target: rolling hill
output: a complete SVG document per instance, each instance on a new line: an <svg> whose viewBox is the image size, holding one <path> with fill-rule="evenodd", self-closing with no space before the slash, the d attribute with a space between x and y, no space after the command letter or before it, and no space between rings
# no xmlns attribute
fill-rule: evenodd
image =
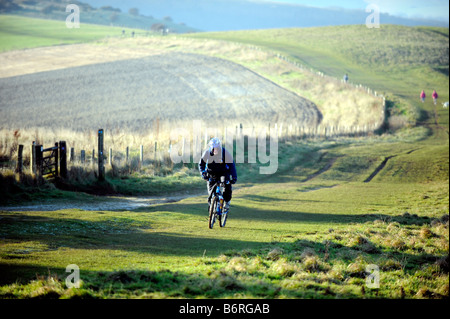
<svg viewBox="0 0 450 319"><path fill-rule="evenodd" d="M390 125L374 133L322 137L295 135L278 141L278 170L272 175L259 174L258 168L264 163L240 163L226 228L207 229L207 193L195 163L177 164L146 157L142 166L122 163L108 166L106 185L97 183L94 167L74 162L70 165L71 183L76 190L92 187L105 187L126 195L160 195L156 198L142 197L140 207L113 205L131 199L90 196L82 192L64 191L49 183L38 184L31 174L20 175L3 168L0 183L2 194L13 202L0 209L0 298L150 298L159 299L200 298L203 305L210 299L334 299L336 306L343 299L449 299L449 201L449 153L448 110L427 100L422 104L418 98L419 90L436 88L441 95L439 102L448 100L448 29L386 26L371 33L361 25L336 28L287 29L198 34L199 39L168 37L150 37L101 39L100 33L92 37L78 33L76 41L89 43L4 52L2 67L17 68L17 75L2 77L1 86L15 85L19 79L34 80L28 101L54 86L69 91L59 80L74 79L77 87L98 87L103 94L79 97L76 92L62 92L89 102L107 98L115 87L96 82L98 73L100 80L120 78L112 66L123 68L132 63L135 72L124 72L124 80L134 88L133 75L148 72L139 62L153 63L152 57L142 58L151 51L170 72L177 72L170 62L177 57L186 60L200 55L207 63L179 69L186 79L194 79L200 89L202 80L208 77L219 83L224 78L207 65L224 60L228 66L234 63L240 77L253 72L252 82L261 77L293 95L308 96L326 116L343 109L331 103L334 98L351 101L364 94L339 82L344 72L348 72L351 81L369 86L385 95L387 100L386 123L403 116L406 121L393 130ZM2 155L15 153L14 145L44 138L39 131L3 131L0 141ZM126 135L120 130L109 130L105 137L105 148L153 143L156 135ZM69 42L66 35L40 23L41 35L28 31L18 37L16 32L8 40L37 37L34 46ZM69 130L49 131L44 132L51 142L65 137L90 148L98 142L95 132L88 130L72 135ZM76 264L81 270L81 287L71 289L67 283L67 266ZM179 97L183 106L192 92L184 82L182 92L171 93L170 99ZM62 61L74 63L85 58L87 66L67 68ZM240 90L246 86L229 80L226 89ZM422 303L410 302L406 308L412 312L424 307ZM280 316L285 304L280 301L270 314ZM163 309L169 315L179 315L179 307ZM137 91L129 91L122 102L132 101ZM200 93L206 99L217 93L202 89ZM367 284L370 278L380 279L378 287ZM48 57L60 53L55 67ZM33 208L14 206L29 201ZM166 304L156 299L154 310ZM51 33L50 42L45 42L42 36ZM40 100L27 102L38 107ZM93 72L91 66L98 66L99 73ZM45 96L43 104L54 97ZM174 193L182 198L167 197ZM56 111L54 117L64 116Z"/></svg>
<svg viewBox="0 0 450 319"><path fill-rule="evenodd" d="M347 72L352 83L365 85L391 99L388 110L393 115L406 116L413 124L427 116L424 112L433 113L431 105L427 105L425 110L418 97L422 89L426 89L430 95L434 88L441 94L441 102L448 101L449 32L448 28L412 27L393 25L384 25L379 29L369 29L362 25L317 28L258 30L192 34L188 36L203 39L218 39L255 45L281 53L296 62L333 77L341 79ZM439 120L448 127L448 122L442 108L438 108Z"/></svg>
<svg viewBox="0 0 450 319"><path fill-rule="evenodd" d="M364 24L368 15L365 11L365 3L361 2L362 9L358 10L351 10L339 8L340 3L336 1L336 8L316 8L314 4L307 6L288 3L265 1L219 0L152 0L148 1L134 0L124 2L119 0L86 0L86 2L94 6L111 5L127 10L131 7L137 7L145 14L157 16L170 16L177 21L182 21L202 31L223 31L302 27L335 26L339 25ZM419 25L448 27L448 23L430 20L408 19L381 13L379 21L383 24L395 24L409 26L415 26Z"/></svg>
<svg viewBox="0 0 450 319"><path fill-rule="evenodd" d="M63 0L51 1L46 0L42 1L25 1L14 0L10 1L4 1L0 2L0 13L17 15L35 18L47 19L61 21L65 21L69 15L66 11L67 4L77 4L80 10L80 23L103 25L134 29L158 31L163 29L167 29L173 33L180 33L195 32L198 30L188 26L182 22L178 23L168 16L164 16L158 19L152 16L147 16L139 13L139 9L130 7L123 11L119 8L112 7L108 4L96 8L84 2L78 1L67 1Z"/></svg>

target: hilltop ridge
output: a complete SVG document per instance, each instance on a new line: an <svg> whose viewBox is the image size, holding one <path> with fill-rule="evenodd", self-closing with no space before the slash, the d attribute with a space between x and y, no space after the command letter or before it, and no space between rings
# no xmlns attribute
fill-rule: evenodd
<svg viewBox="0 0 450 319"><path fill-rule="evenodd" d="M104 5L97 8L87 3L79 1L55 0L51 1L47 0L42 1L28 0L24 1L18 0L0 1L0 13L17 15L36 18L65 21L69 13L66 12L66 6L70 4L76 4L80 9L80 23L86 23L112 26L156 31L167 30L172 33L180 33L195 32L199 30L188 26L184 23L174 21L170 16L166 16L159 18L142 14L138 8L130 8L126 11L109 5Z"/></svg>

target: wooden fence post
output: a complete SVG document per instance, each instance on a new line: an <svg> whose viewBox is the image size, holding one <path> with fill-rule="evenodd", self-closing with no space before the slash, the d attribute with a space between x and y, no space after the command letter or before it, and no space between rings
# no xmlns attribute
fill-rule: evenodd
<svg viewBox="0 0 450 319"><path fill-rule="evenodd" d="M31 174L35 174L36 172L36 160L35 145L35 141L33 141L30 150L30 170Z"/></svg>
<svg viewBox="0 0 450 319"><path fill-rule="evenodd" d="M23 150L24 146L23 145L19 145L18 152L18 161L16 171L21 174L23 171Z"/></svg>
<svg viewBox="0 0 450 319"><path fill-rule="evenodd" d="M112 166L112 148L109 148L109 165Z"/></svg>
<svg viewBox="0 0 450 319"><path fill-rule="evenodd" d="M140 158L139 162L141 163L142 166L143 162L144 154L143 145L140 145Z"/></svg>
<svg viewBox="0 0 450 319"><path fill-rule="evenodd" d="M42 145L35 145L36 164L36 171L38 176L42 176L42 168L43 170L42 164L43 158L42 151L43 149Z"/></svg>
<svg viewBox="0 0 450 319"><path fill-rule="evenodd" d="M81 163L84 164L85 162L85 150L81 150L80 159Z"/></svg>
<svg viewBox="0 0 450 319"><path fill-rule="evenodd" d="M67 178L67 155L66 142L64 141L60 141L59 144L59 158L60 172L60 176L64 178Z"/></svg>
<svg viewBox="0 0 450 319"><path fill-rule="evenodd" d="M98 178L101 182L102 181L105 179L105 171L103 155L103 137L104 133L103 129L99 129L98 132L98 169L99 173Z"/></svg>
<svg viewBox="0 0 450 319"><path fill-rule="evenodd" d="M54 156L55 164L55 177L59 176L59 146L57 142L55 144Z"/></svg>
<svg viewBox="0 0 450 319"><path fill-rule="evenodd" d="M126 150L126 163L130 162L129 161L129 148L127 145Z"/></svg>

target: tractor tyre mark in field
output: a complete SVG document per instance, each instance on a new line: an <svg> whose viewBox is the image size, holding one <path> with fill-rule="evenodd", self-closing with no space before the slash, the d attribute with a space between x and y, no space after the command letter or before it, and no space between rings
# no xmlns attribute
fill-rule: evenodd
<svg viewBox="0 0 450 319"><path fill-rule="evenodd" d="M339 157L335 157L335 158L330 159L324 167L320 169L316 172L310 175L304 180L301 182L306 182L311 180L324 173L330 169L334 164L338 158ZM324 155L323 155L319 161L321 160Z"/></svg>
<svg viewBox="0 0 450 319"><path fill-rule="evenodd" d="M399 155L393 155L385 158L383 161L374 171L364 182L367 183L371 181L386 165L389 160ZM409 155L416 151L420 150L420 148L416 149L413 149L405 153L405 155Z"/></svg>
<svg viewBox="0 0 450 319"><path fill-rule="evenodd" d="M364 182L364 183L368 183L383 169L386 165L388 161L394 157L398 156L397 155L393 155L393 156L386 157L383 161L375 170Z"/></svg>

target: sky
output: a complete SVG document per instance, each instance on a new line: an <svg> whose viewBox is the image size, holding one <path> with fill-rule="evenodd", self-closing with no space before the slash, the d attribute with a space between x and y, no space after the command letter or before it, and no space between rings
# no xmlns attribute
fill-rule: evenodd
<svg viewBox="0 0 450 319"><path fill-rule="evenodd" d="M339 0L341 1L333 0L265 0L272 2L280 2L297 4L316 7L339 7L349 9L365 9L370 4L376 4L379 8L381 13L385 13L406 18L430 19L448 22L449 20L449 0Z"/></svg>

